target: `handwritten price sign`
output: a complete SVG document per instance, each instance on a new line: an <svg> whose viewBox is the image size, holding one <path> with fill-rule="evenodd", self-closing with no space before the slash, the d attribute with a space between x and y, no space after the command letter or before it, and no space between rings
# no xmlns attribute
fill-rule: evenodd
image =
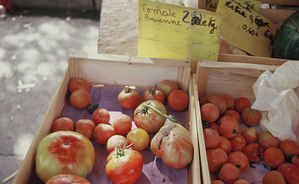
<svg viewBox="0 0 299 184"><path fill-rule="evenodd" d="M258 56L270 57L272 54L272 50L273 40L277 29L277 25L265 17L254 11L250 9L245 6L238 0L219 0L216 12L222 14L222 24L221 33L227 40L232 46L239 48L253 55Z"/></svg>
<svg viewBox="0 0 299 184"><path fill-rule="evenodd" d="M163 3L145 0L139 0L138 44L138 56L143 57L171 58L174 59L188 59L196 61L200 58L212 60L218 60L218 55L220 43L220 35L221 15L209 11L190 8Z"/></svg>
<svg viewBox="0 0 299 184"><path fill-rule="evenodd" d="M259 11L261 3L261 1L251 0L240 0L240 3L241 1L243 7L249 8L257 12ZM206 0L206 9L212 11L216 11L219 0Z"/></svg>

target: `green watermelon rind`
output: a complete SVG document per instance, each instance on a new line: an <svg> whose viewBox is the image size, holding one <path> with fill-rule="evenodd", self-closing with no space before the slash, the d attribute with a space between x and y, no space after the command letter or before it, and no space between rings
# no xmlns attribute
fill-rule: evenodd
<svg viewBox="0 0 299 184"><path fill-rule="evenodd" d="M273 57L278 58L289 59L298 60L299 58L299 10L298 10L289 17L282 25L277 32L275 38L274 37L273 52Z"/></svg>

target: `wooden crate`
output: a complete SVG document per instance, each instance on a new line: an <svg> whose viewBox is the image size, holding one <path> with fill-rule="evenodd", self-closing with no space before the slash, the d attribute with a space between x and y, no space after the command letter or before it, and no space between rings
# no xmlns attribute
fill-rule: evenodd
<svg viewBox="0 0 299 184"><path fill-rule="evenodd" d="M110 87L123 87L126 85L132 85L141 88L152 87L158 84L159 81L166 79L176 81L181 89L189 93L190 100L190 104L188 108L185 112L182 112L185 119L185 126L190 132L194 146L194 158L191 164L189 164L186 171L188 171L188 183L200 184L200 174L199 153L197 132L197 127L195 111L195 97L193 93L194 92L190 76L191 67L189 61L177 60L156 59L144 58L125 56L100 54L78 53L71 53L69 57L69 65L58 89L46 113L29 150L13 182L17 184L24 183L40 183L40 180L37 178L35 170L35 156L38 145L42 138L51 132L51 124L53 120L60 116L67 102L68 88L68 83L72 78L79 77L87 79L91 85L98 86L98 84Z"/></svg>
<svg viewBox="0 0 299 184"><path fill-rule="evenodd" d="M297 0L259 0L257 1L261 1L262 4L266 4L277 5L286 8L265 8L261 7L259 11L259 13L275 23L280 27L285 20L292 14L297 10L299 10L299 1ZM276 63L274 62L282 63L288 60L289 59L282 59L266 57L252 56L240 54L239 53L235 54L229 54L219 53L218 60L219 61L237 62L254 63L263 63L263 61L267 61L267 63ZM198 8L201 9L205 9L207 0L198 0Z"/></svg>
<svg viewBox="0 0 299 184"><path fill-rule="evenodd" d="M253 103L255 99L254 93L252 87L261 74L268 70L273 72L281 65L276 63L269 65L264 63L256 64L248 63L222 62L218 62L202 60L198 62L196 73L193 76L194 88L195 92L193 93L197 94L196 99L195 105L197 109L197 120L200 124L198 125L199 149L201 163L202 179L202 183L207 184L211 184L211 179L215 178L215 175L210 175L208 165L205 144L203 134L203 129L201 117L200 112L200 107L199 98L207 95L216 94L229 94L235 99L242 96L246 97ZM245 173L241 178L249 177ZM258 181L255 183L262 183L262 181ZM295 135L299 135L297 131ZM299 138L297 138L297 142L299 142Z"/></svg>

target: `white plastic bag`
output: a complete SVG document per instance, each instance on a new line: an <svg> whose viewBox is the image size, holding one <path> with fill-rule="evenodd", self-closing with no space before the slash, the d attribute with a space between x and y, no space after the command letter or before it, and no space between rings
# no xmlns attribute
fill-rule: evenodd
<svg viewBox="0 0 299 184"><path fill-rule="evenodd" d="M295 92L294 93L294 88L299 87L299 61L288 61L279 67L273 74L268 70L263 73L258 79L253 86L253 90L256 98L256 100L252 106L252 108L262 111L262 117L260 125L262 131L270 131L273 135L277 137L281 140L291 139L296 141L297 138L294 132L297 128L299 123L299 100Z"/></svg>

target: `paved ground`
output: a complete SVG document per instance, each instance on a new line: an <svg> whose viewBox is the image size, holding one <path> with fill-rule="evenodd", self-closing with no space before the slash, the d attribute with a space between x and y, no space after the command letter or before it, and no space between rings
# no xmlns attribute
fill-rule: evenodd
<svg viewBox="0 0 299 184"><path fill-rule="evenodd" d="M97 52L97 47L99 24L99 12L77 11L19 9L12 12L8 13L6 18L0 20L0 84L1 88L0 99L1 103L0 136L0 182L16 171L20 166L41 121L49 105L63 75L68 63L68 54L73 51ZM12 183L11 179L5 183Z"/></svg>

